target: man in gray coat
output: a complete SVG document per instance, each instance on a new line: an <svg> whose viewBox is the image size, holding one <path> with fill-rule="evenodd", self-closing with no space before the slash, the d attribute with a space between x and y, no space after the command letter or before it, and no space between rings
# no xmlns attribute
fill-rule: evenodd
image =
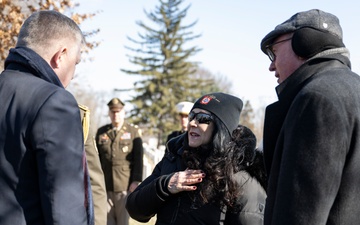
<svg viewBox="0 0 360 225"><path fill-rule="evenodd" d="M360 207L359 203L360 193L360 77L351 71L349 53L342 40L342 30L337 17L329 13L318 10L308 10L294 15L265 36L261 43L261 50L268 55L271 61L269 70L274 72L279 84L276 88L279 100L266 108L263 145L266 170L268 175L267 199L265 211L265 225L309 225L334 224L351 225L359 223Z"/></svg>

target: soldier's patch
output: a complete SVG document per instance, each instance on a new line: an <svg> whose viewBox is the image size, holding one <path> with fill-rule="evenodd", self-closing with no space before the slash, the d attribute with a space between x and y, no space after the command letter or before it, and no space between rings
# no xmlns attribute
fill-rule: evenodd
<svg viewBox="0 0 360 225"><path fill-rule="evenodd" d="M127 132L125 132L125 133L121 135L121 140L127 140L131 139L131 133Z"/></svg>

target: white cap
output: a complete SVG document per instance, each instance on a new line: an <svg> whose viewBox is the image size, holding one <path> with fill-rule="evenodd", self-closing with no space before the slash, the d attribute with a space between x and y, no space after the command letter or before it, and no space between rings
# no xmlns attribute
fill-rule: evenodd
<svg viewBox="0 0 360 225"><path fill-rule="evenodd" d="M181 114L185 114L188 115L194 104L195 103L184 101L179 103L175 106L176 108L177 113Z"/></svg>

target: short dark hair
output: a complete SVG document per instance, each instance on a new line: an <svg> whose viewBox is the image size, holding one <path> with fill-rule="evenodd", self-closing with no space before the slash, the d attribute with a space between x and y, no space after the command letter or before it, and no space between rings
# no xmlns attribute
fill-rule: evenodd
<svg viewBox="0 0 360 225"><path fill-rule="evenodd" d="M42 10L40 11L34 12L31 16L26 19L20 30L16 47L28 47L36 51L40 48L45 48L53 43L52 41L61 39L70 38L84 42L84 38L82 32L77 24L70 18L61 13L54 10Z"/></svg>

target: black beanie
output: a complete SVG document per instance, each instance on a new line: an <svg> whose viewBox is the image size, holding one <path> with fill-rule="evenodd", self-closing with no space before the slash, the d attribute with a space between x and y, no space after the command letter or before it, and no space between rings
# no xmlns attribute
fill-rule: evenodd
<svg viewBox="0 0 360 225"><path fill-rule="evenodd" d="M239 123L240 119L240 115L243 105L242 100L234 96L227 94L218 92L216 93L207 94L199 98L194 104L193 108L191 109L198 108L206 110L210 112L217 117L223 122L230 134L235 130Z"/></svg>

